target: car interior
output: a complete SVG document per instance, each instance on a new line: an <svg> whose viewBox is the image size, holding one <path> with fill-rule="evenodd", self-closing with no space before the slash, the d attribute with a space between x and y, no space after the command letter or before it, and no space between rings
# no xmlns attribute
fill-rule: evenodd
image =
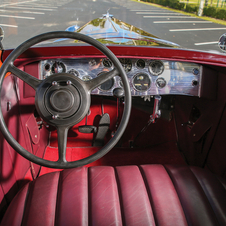
<svg viewBox="0 0 226 226"><path fill-rule="evenodd" d="M14 50L5 50L0 53L2 63L0 74L1 104L0 118L1 140L0 152L1 156L0 203L1 225L159 225L181 226L186 225L202 226L213 225L226 225L226 110L226 55L208 52L165 47L101 45L98 41L80 33L63 31L42 34L26 41ZM75 39L87 42L71 46L36 46L39 42L48 40L54 37Z"/></svg>

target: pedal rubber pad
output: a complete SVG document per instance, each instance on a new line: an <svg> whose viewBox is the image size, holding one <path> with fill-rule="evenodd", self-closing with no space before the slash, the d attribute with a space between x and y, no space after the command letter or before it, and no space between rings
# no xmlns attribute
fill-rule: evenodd
<svg viewBox="0 0 226 226"><path fill-rule="evenodd" d="M99 127L98 125L97 133L95 139L93 143L93 146L103 146L104 144L104 139L106 134L109 129L110 123L110 118L109 114L105 113L101 118L99 122Z"/></svg>
<svg viewBox="0 0 226 226"><path fill-rule="evenodd" d="M85 126L80 126L78 127L78 131L82 133L96 133L97 129L97 127L95 126L87 125L83 125Z"/></svg>

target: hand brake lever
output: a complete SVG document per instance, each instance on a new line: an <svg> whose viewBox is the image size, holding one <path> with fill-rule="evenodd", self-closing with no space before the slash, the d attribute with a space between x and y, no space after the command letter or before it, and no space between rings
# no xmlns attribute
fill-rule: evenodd
<svg viewBox="0 0 226 226"><path fill-rule="evenodd" d="M149 122L151 122L147 124L154 123L155 123L157 118L160 118L161 116L160 103L161 105L161 96L157 95L155 96L154 97L154 103L153 112L151 116L150 117Z"/></svg>

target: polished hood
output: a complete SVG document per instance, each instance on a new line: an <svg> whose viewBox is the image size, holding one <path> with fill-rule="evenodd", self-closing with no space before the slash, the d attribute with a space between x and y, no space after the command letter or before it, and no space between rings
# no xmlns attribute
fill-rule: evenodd
<svg viewBox="0 0 226 226"><path fill-rule="evenodd" d="M124 22L107 13L101 17L93 20L89 22L83 26L75 29L74 25L66 30L73 30L80 33L87 35L99 41L104 44L109 45L127 45L150 46L156 46L173 47L178 48L180 46L172 42L167 41L159 38L145 31L134 26ZM79 40L75 42L80 42Z"/></svg>

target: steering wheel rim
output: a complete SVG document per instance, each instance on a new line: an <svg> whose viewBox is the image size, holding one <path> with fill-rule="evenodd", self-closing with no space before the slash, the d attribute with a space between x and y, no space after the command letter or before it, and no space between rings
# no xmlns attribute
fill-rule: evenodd
<svg viewBox="0 0 226 226"><path fill-rule="evenodd" d="M41 93L40 87L43 87L43 81L37 79L15 67L13 64L18 57L29 48L38 43L51 39L62 38L66 38L79 40L89 44L93 46L103 53L106 57L110 59L114 65L114 69L108 73L107 73L109 77L103 76L99 76L96 78L87 82L78 81L80 85L86 87L82 92L87 91L90 96L92 90L112 77L120 75L124 86L125 100L124 110L120 124L113 138L104 146L97 152L90 156L82 159L70 162L66 161L59 155L63 154L66 160L66 146L65 147L65 153L60 153L58 146L59 157L58 161L51 161L40 158L31 153L21 146L13 137L9 131L5 123L2 112L1 105L0 106L0 128L5 138L12 147L21 155L30 161L43 166L53 168L59 168L64 169L77 167L85 165L95 161L102 157L110 151L116 144L119 140L123 134L125 130L129 120L131 109L131 93L129 83L125 72L121 64L117 58L107 47L96 40L88 36L76 32L60 31L56 32L50 32L39 35L32 38L26 41L16 48L11 53L4 62L0 70L0 92L1 92L3 81L6 73L10 72L21 79L26 83L36 90L35 105L39 107L37 99L40 100L37 96L37 92ZM58 137L69 130L61 129L58 130ZM69 74L65 73L58 76L61 78L66 75L70 78ZM60 143L66 145L67 139L65 140ZM91 84L92 80L97 80ZM56 126L57 129L62 126ZM77 83L77 80L73 81L73 82ZM85 101L89 101L89 96L88 99ZM103 81L100 79L104 79Z"/></svg>

